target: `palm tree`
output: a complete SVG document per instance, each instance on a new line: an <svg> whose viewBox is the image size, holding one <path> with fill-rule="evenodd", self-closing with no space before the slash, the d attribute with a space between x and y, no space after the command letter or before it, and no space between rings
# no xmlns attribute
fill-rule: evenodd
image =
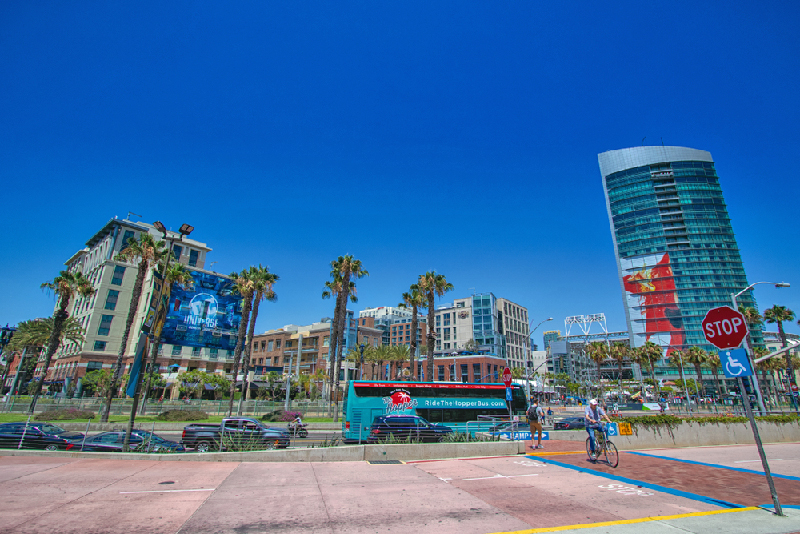
<svg viewBox="0 0 800 534"><path fill-rule="evenodd" d="M623 362L630 358L630 351L627 345L622 342L614 342L609 349L609 354L612 360L616 360L618 367L618 398L622 400L622 372Z"/></svg>
<svg viewBox="0 0 800 534"><path fill-rule="evenodd" d="M762 323L763 319L756 308L739 305L738 310L744 317L748 325L747 341L748 347L753 347L751 335L753 328Z"/></svg>
<svg viewBox="0 0 800 534"><path fill-rule="evenodd" d="M169 252L164 241L158 241L148 233L142 233L138 240L134 238L129 238L127 245L116 257L116 261L134 264L137 272L129 306L126 322L115 365L102 416L101 422L108 422L112 402L123 367L123 358L127 348L129 336L138 311L143 287L144 280L149 272L151 265L156 264Z"/></svg>
<svg viewBox="0 0 800 534"><path fill-rule="evenodd" d="M53 357L61 342L65 324L69 315L67 311L72 296L76 294L84 298L91 296L95 291L91 283L82 273L64 270L51 281L43 283L41 287L52 292L58 296L58 308L53 317L52 329L47 344L44 366L41 379L37 382L28 412L32 415L34 410Z"/></svg>
<svg viewBox="0 0 800 534"><path fill-rule="evenodd" d="M663 350L661 346L655 343L648 341L641 348L641 360L649 370L653 381L656 395L658 395L660 390L655 375L655 366L663 356Z"/></svg>
<svg viewBox="0 0 800 534"><path fill-rule="evenodd" d="M343 313L346 315L346 306L347 298L342 290L344 283L341 272L341 269L343 257L339 257L338 259L331 262L331 270L330 275L332 280L325 282L325 288L322 293L322 298L326 299L332 296L336 298L334 313L331 328L331 334L329 343L328 360L329 386L330 391L329 400L329 408L332 413L333 408L334 394L333 388L334 380L334 374L339 375L335 363L337 353L340 353L339 348L342 336L340 328L340 319ZM348 284L350 290L349 300L354 303L357 302L355 283L351 280Z"/></svg>
<svg viewBox="0 0 800 534"><path fill-rule="evenodd" d="M11 355L7 362L0 384L5 384L12 364L14 360L14 353L23 351L27 348L42 347L50 339L55 321L53 317L23 321L17 326L17 330L5 349ZM77 344L84 343L84 330L80 322L72 317L68 317L63 324L59 343L66 341ZM22 370L18 368L18 375Z"/></svg>
<svg viewBox="0 0 800 534"><path fill-rule="evenodd" d="M786 335L782 323L785 321L792 321L796 318L793 311L783 306L774 305L772 308L765 310L764 315L766 322L771 324L776 323L778 327L779 335L781 340L782 348L787 347ZM786 365L789 377L789 383L790 387L796 383L794 373L790 351L786 351L785 354ZM798 407L794 396L790 390L790 397L796 410Z"/></svg>
<svg viewBox="0 0 800 534"><path fill-rule="evenodd" d="M444 275L435 273L434 271L429 271L419 276L417 285L419 292L427 296L428 304L428 317L427 328L428 332L427 351L427 363L426 368L428 378L432 377L434 368L434 353L435 343L434 318L435 312L434 301L436 296L442 297L445 293L454 289L453 283L448 283Z"/></svg>
<svg viewBox="0 0 800 534"><path fill-rule="evenodd" d="M722 399L723 395L720 385L718 374L718 370L721 366L721 362L718 354L712 353L708 353L708 356L706 362L711 369L718 395L718 399Z"/></svg>
<svg viewBox="0 0 800 534"><path fill-rule="evenodd" d="M702 366L707 362L709 353L700 347L693 346L686 350L684 354L684 361L693 365L694 365L697 376L696 386L696 390L698 397L698 405L700 396L705 394L700 392L699 388L703 387Z"/></svg>
<svg viewBox="0 0 800 534"><path fill-rule="evenodd" d="M401 295L403 300L398 306L404 308L411 307L412 311L411 330L412 333L411 338L410 352L411 356L412 379L416 373L417 338L418 320L418 315L419 309L427 307L427 300L425 295L421 293L417 284L411 284L409 292L405 292Z"/></svg>
<svg viewBox="0 0 800 534"><path fill-rule="evenodd" d="M401 364L405 362L407 359L412 358L413 360L413 355L410 354L409 346L405 345L396 345L398 346L391 347L392 351L392 360L395 361L395 369L398 370L401 368ZM410 377L414 376L413 375L413 371L409 369Z"/></svg>
<svg viewBox="0 0 800 534"><path fill-rule="evenodd" d="M602 391L601 368L602 363L608 359L609 355L609 349L605 342L599 341L592 341L586 347L586 353L589 358L596 363L598 376L598 398L602 398Z"/></svg>
<svg viewBox="0 0 800 534"><path fill-rule="evenodd" d="M231 273L230 277L234 280L233 292L240 294L243 297L241 319L238 330L237 341L234 352L234 360L232 374L228 412L228 417L232 416L234 398L237 386L239 367L246 332L250 315L252 302L255 289L255 283L251 276L251 273L247 268L240 273Z"/></svg>
<svg viewBox="0 0 800 534"><path fill-rule="evenodd" d="M679 373L684 390L688 395L688 389L686 386L686 380L685 380L682 362L683 356L683 352L679 350L672 350L669 354L669 360L671 364L679 369ZM688 397L687 400L688 403Z"/></svg>
<svg viewBox="0 0 800 534"><path fill-rule="evenodd" d="M243 384L242 393L238 407L237 414L242 415L242 404L249 394L248 373L249 373L250 355L254 333L255 325L258 315L260 301L265 300L272 302L277 301L277 296L273 290L273 285L279 280L279 276L270 272L268 267L260 265L257 267L250 267L249 275L253 282L255 292L252 303L252 308L247 339L245 346L245 357L243 363ZM301 357L298 353L298 359Z"/></svg>
<svg viewBox="0 0 800 534"><path fill-rule="evenodd" d="M190 270L184 264L173 262L170 263L164 276L162 296L158 317L154 318L152 329L152 336L154 341L151 346L150 363L151 372L147 374L147 381L144 390L141 410L140 414L146 414L146 403L151 381L157 366L157 357L161 344L161 334L168 310L171 292L174 285L182 286L188 289L192 288L195 282ZM158 267L159 271L163 273L165 263L161 262Z"/></svg>

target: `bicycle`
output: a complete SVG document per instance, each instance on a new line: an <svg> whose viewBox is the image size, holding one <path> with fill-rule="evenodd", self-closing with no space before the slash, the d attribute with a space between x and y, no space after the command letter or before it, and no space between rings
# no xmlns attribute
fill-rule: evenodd
<svg viewBox="0 0 800 534"><path fill-rule="evenodd" d="M591 451L591 441L588 436L586 440L586 450L591 462L596 463L601 454L604 455L606 463L612 468L616 468L619 463L619 456L617 448L608 438L608 427L606 424L605 429L602 433L598 433L595 429L591 429L595 436L596 447L594 455Z"/></svg>

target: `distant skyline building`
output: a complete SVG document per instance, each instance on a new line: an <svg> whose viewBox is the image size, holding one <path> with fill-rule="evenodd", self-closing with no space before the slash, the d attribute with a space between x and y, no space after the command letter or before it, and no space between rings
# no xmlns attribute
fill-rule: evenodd
<svg viewBox="0 0 800 534"><path fill-rule="evenodd" d="M598 155L631 345L637 348L652 340L667 351L697 346L713 350L702 335L701 321L709 309L719 306L731 305L731 296L748 286L747 278L711 154L706 151L674 146L644 146L604 152ZM739 297L739 304L750 307L757 307L749 291ZM754 344L764 343L760 329L753 329Z"/></svg>

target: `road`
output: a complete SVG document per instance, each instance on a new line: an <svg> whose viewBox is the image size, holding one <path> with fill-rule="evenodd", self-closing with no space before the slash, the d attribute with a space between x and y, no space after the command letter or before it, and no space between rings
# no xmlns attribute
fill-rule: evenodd
<svg viewBox="0 0 800 534"><path fill-rule="evenodd" d="M765 446L787 516L782 519L754 506L771 504L764 477L757 470L758 455L754 446L712 447L622 452L619 469L587 462L584 450L575 451L575 443L553 441L526 456L411 462L404 464L372 464L364 462L291 463L185 462L128 461L43 457L0 457L0 515L0 533L217 533L295 532L346 533L412 531L416 534L530 532L561 527L586 534L659 532L780 533L800 530L800 444L771 444Z"/></svg>

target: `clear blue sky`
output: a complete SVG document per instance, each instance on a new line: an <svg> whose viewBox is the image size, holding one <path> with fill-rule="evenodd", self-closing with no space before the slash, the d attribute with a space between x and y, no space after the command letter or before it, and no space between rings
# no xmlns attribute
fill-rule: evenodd
<svg viewBox="0 0 800 534"><path fill-rule="evenodd" d="M528 307L531 319L556 318L548 325L562 330L565 316L605 312L612 330L625 330L624 313L596 154L646 143L687 146L712 152L750 281L789 281L792 289L757 288L760 309L778 303L800 312L797 212L800 189L797 178L800 69L800 5L795 2L544 3L526 2L6 2L0 3L0 179L4 201L0 320L4 324L52 314L54 300L39 290L107 219L133 212L176 228L186 221L197 228L192 236L212 247L213 269L226 273L263 262L280 275L278 303L262 306L258 330L314 321L332 314L333 303L319 298L333 258L347 252L361 259L372 276L359 282L359 309L394 304L421 272L436 269L457 288L445 300L489 291Z"/></svg>

